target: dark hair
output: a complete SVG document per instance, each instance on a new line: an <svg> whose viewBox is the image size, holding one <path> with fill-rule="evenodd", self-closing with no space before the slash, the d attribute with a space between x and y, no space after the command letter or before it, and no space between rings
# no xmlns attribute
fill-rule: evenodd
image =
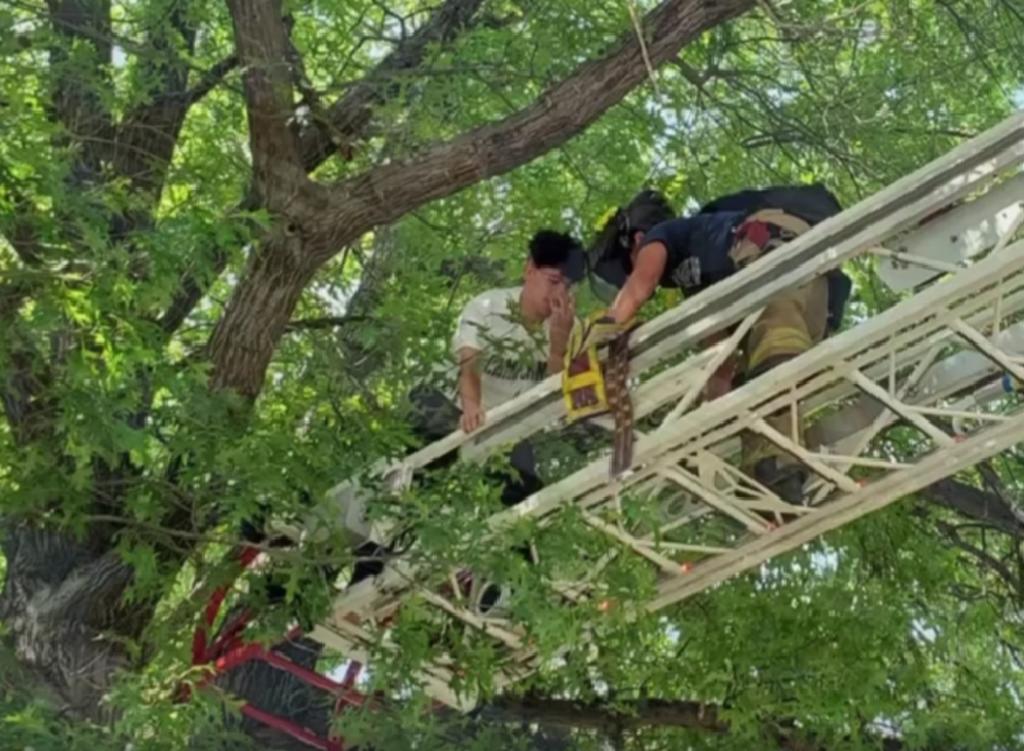
<svg viewBox="0 0 1024 751"><path fill-rule="evenodd" d="M662 193L646 188L637 194L624 208L620 208L607 221L599 233L589 254L590 268L607 282L620 286L632 268L629 258L633 237L637 231L647 231L656 225L675 217L675 212Z"/></svg>
<svg viewBox="0 0 1024 751"><path fill-rule="evenodd" d="M583 253L581 244L570 235L552 230L544 229L535 233L529 243L529 255L535 266L558 268L572 281L577 281L582 277Z"/></svg>

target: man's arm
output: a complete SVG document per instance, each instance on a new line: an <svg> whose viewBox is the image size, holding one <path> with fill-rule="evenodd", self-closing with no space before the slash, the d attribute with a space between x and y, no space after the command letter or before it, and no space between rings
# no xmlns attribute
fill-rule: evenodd
<svg viewBox="0 0 1024 751"><path fill-rule="evenodd" d="M552 313L549 320L549 349L547 365L547 371L548 375L561 372L568 343L575 321L575 303L571 294L564 287L552 300Z"/></svg>
<svg viewBox="0 0 1024 751"><path fill-rule="evenodd" d="M484 424L486 416L482 407L482 387L479 366L479 350L468 347L463 347L458 350L459 368L459 391L462 410L462 415L460 419L460 428L467 433L471 433Z"/></svg>
<svg viewBox="0 0 1024 751"><path fill-rule="evenodd" d="M653 295L664 272L667 262L667 249L664 243L656 241L643 246L638 253L634 269L616 298L609 313L617 323L625 323L632 319L647 300Z"/></svg>
<svg viewBox="0 0 1024 751"><path fill-rule="evenodd" d="M559 343L553 339L551 340L546 372L549 375L560 373L564 367L564 360L567 347L567 339Z"/></svg>

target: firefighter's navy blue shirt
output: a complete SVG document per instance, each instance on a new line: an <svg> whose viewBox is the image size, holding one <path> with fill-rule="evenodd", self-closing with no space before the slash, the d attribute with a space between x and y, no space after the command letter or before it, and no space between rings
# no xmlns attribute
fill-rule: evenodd
<svg viewBox="0 0 1024 751"><path fill-rule="evenodd" d="M729 253L734 241L734 230L746 216L745 212L722 211L669 220L658 224L645 234L644 243L662 242L667 250L667 263L659 283L663 287L680 288L688 294L692 294L733 274L736 270Z"/></svg>

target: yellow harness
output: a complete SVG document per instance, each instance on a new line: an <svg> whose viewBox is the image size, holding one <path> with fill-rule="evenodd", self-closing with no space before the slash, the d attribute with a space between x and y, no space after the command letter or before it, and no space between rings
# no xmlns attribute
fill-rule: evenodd
<svg viewBox="0 0 1024 751"><path fill-rule="evenodd" d="M564 368L562 372L562 387L569 423L609 410L603 369L597 355L597 344L595 343L583 349L584 333L604 312L598 311L589 316L586 323L582 325L577 321L571 332L564 359Z"/></svg>
<svg viewBox="0 0 1024 751"><path fill-rule="evenodd" d="M616 477L631 466L633 438L633 412L628 388L629 358L628 337L633 323L623 326L610 323L606 311L599 311L589 316L584 324L574 326L565 355L565 366L562 373L562 385L568 422L574 421L609 411L613 413L615 425L614 449L610 466L610 476ZM608 361L604 368L597 355L598 346L605 342L609 343Z"/></svg>

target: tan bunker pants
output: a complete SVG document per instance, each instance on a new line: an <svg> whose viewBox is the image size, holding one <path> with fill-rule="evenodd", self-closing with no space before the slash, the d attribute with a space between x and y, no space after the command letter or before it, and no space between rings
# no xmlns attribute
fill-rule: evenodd
<svg viewBox="0 0 1024 751"><path fill-rule="evenodd" d="M783 292L771 299L745 339L740 370L746 380L753 378L781 363L805 352L825 337L828 311L828 286L826 278L822 276L799 288ZM801 219L777 210L763 210L752 215L747 221L757 221L774 226L780 237L773 237L763 249L747 239L739 239L729 253L737 268L742 268L767 252L808 230L810 226ZM750 473L760 460L774 458L779 468L798 463L796 459L761 434L745 431L741 437L742 469ZM794 420L789 408L763 418L773 429L803 445L804 426L800 415L796 415L794 436Z"/></svg>

